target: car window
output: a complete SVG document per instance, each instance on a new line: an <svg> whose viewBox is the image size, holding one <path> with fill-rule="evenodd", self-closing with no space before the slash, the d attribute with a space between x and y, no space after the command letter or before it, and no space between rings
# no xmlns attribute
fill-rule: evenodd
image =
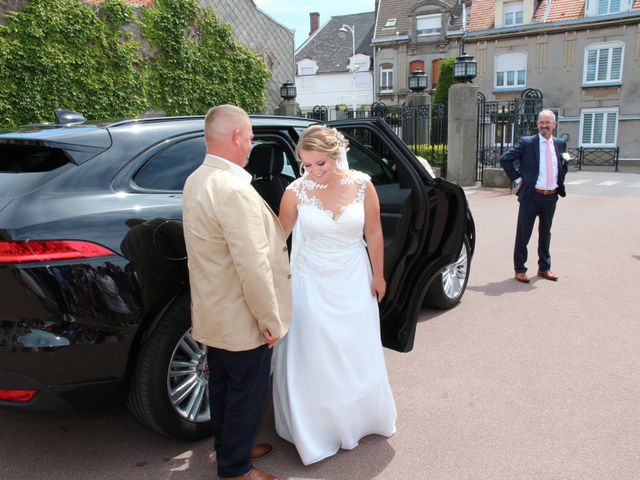
<svg viewBox="0 0 640 480"><path fill-rule="evenodd" d="M349 141L349 150L347 155L350 168L361 171L370 175L373 185L382 185L398 183L397 169L395 156L389 149L384 141L378 137L378 135L370 129L358 127L352 127L341 130Z"/></svg>
<svg viewBox="0 0 640 480"><path fill-rule="evenodd" d="M201 165L206 153L206 146L202 135L172 144L148 160L134 177L134 182L140 187L148 189L181 191L188 176Z"/></svg>
<svg viewBox="0 0 640 480"><path fill-rule="evenodd" d="M246 168L249 172L253 174L256 168L255 159L259 162L267 159L253 158L254 152L258 157L263 156L268 150L271 159L275 161L274 165L283 165L276 171L268 172L271 174L280 174L289 177L293 180L297 177L298 167L297 162L292 158L293 154L290 148L284 145L281 140L272 135L262 136L256 135Z"/></svg>
<svg viewBox="0 0 640 480"><path fill-rule="evenodd" d="M22 145L0 144L0 172L5 173L31 173L52 171L71 162L65 154L63 150L44 146Z"/></svg>

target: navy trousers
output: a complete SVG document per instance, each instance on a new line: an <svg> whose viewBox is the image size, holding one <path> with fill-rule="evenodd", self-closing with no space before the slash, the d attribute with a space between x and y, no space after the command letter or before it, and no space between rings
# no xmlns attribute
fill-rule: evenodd
<svg viewBox="0 0 640 480"><path fill-rule="evenodd" d="M256 438L262 413L268 398L271 360L273 350L264 345L255 349L246 351L231 351L208 347L207 357L209 368L209 400L214 433L214 447L217 457L217 472L220 477L228 477L241 476L253 468L249 457Z"/></svg>
<svg viewBox="0 0 640 480"><path fill-rule="evenodd" d="M517 272L526 272L527 269L525 265L528 257L528 253L527 246L531 237L536 218L539 218L538 227L538 269L541 271L549 271L551 266L550 246L551 234L551 228L558 198L558 194L550 195L544 195L533 192L528 198L521 201L520 200L514 254L514 270Z"/></svg>

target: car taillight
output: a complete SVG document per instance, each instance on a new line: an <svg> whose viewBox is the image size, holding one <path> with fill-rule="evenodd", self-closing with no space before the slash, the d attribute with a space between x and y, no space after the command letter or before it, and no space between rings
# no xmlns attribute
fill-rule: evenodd
<svg viewBox="0 0 640 480"><path fill-rule="evenodd" d="M13 263L43 262L47 261L81 259L114 255L114 252L100 245L94 243L82 241L65 241L61 240L45 241L0 241L0 264Z"/></svg>
<svg viewBox="0 0 640 480"><path fill-rule="evenodd" d="M18 402L22 403L30 401L37 394L37 390L0 390L0 401Z"/></svg>

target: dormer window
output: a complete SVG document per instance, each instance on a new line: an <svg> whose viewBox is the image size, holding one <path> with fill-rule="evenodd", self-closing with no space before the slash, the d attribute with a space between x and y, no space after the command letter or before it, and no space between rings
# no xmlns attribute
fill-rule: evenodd
<svg viewBox="0 0 640 480"><path fill-rule="evenodd" d="M514 1L510 2L504 2L504 26L519 25L523 24L523 14L524 10L523 1Z"/></svg>
<svg viewBox="0 0 640 480"><path fill-rule="evenodd" d="M389 18L383 28L386 29L388 29L395 28L397 19L395 18Z"/></svg>
<svg viewBox="0 0 640 480"><path fill-rule="evenodd" d="M441 14L431 14L429 15L420 15L416 17L416 33L418 37L436 36L440 36L441 32L442 24L442 18Z"/></svg>
<svg viewBox="0 0 640 480"><path fill-rule="evenodd" d="M586 16L595 16L612 14L630 11L631 9L632 0L587 0Z"/></svg>

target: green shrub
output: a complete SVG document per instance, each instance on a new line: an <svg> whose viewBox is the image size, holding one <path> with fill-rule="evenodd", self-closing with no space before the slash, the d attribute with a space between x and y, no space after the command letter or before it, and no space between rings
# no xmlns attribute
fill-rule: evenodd
<svg viewBox="0 0 640 480"><path fill-rule="evenodd" d="M60 108L79 111L89 119L127 117L140 114L145 108L142 79L136 67L140 60L138 43L122 37L121 27L134 19L133 9L121 0L105 0L97 10L77 0L31 0L22 12L6 14L6 24L0 32L0 120L5 127L53 120L53 109Z"/></svg>
<svg viewBox="0 0 640 480"><path fill-rule="evenodd" d="M154 5L144 11L142 22L142 33L154 50L154 56L148 60L145 78L149 100L152 107L161 109L170 115L204 114L212 106L223 103L230 103L240 106L250 113L260 112L264 108L266 85L270 74L262 57L233 40L230 24L219 22L213 11L199 6L196 0L157 0Z"/></svg>
<svg viewBox="0 0 640 480"><path fill-rule="evenodd" d="M448 150L446 144L437 144L432 145L426 144L419 144L417 145L410 145L411 150L418 156L420 156L427 160L431 166L441 166L447 164L447 154Z"/></svg>

